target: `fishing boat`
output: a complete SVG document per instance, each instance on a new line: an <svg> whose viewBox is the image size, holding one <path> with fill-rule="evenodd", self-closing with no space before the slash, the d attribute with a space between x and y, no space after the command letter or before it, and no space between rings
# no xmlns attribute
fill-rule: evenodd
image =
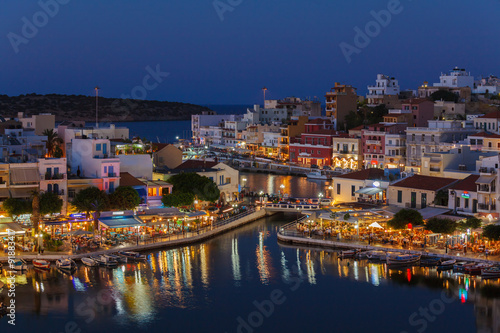
<svg viewBox="0 0 500 333"><path fill-rule="evenodd" d="M148 258L144 255L142 255L139 253L131 251L121 251L117 253L119 254L118 255L125 257L128 259L139 261L141 260L145 260Z"/></svg>
<svg viewBox="0 0 500 333"><path fill-rule="evenodd" d="M107 255L101 255L100 258L101 259L100 264L102 264L107 267L112 267L117 266L118 262L114 259L110 257Z"/></svg>
<svg viewBox="0 0 500 333"><path fill-rule="evenodd" d="M456 260L455 259L451 259L451 260L442 261L438 266L437 264L437 269L440 270L448 270L453 269L454 265L456 264Z"/></svg>
<svg viewBox="0 0 500 333"><path fill-rule="evenodd" d="M50 265L51 265L49 261L48 260L40 259L35 259L32 261L34 268L43 269L50 269Z"/></svg>
<svg viewBox="0 0 500 333"><path fill-rule="evenodd" d="M480 275L483 269L490 268L491 266L491 265L483 263L479 263L479 264L466 265L465 268L465 273L469 274L470 275Z"/></svg>
<svg viewBox="0 0 500 333"><path fill-rule="evenodd" d="M500 278L500 267L498 266L492 266L494 267L486 268L481 270L481 277L484 278Z"/></svg>
<svg viewBox="0 0 500 333"><path fill-rule="evenodd" d="M468 263L463 261L461 262L457 262L457 263L453 265L453 270L456 272L465 272L465 267Z"/></svg>
<svg viewBox="0 0 500 333"><path fill-rule="evenodd" d="M121 256L114 254L111 254L107 255L107 256L115 260L119 263L127 263L128 259L127 257Z"/></svg>
<svg viewBox="0 0 500 333"><path fill-rule="evenodd" d="M368 260L375 261L381 261L386 260L387 254L386 252L378 250L373 250L375 251L370 251L367 255Z"/></svg>
<svg viewBox="0 0 500 333"><path fill-rule="evenodd" d="M312 179L323 180L327 180L328 178L327 176L321 173L321 171L312 171L307 174L307 178Z"/></svg>
<svg viewBox="0 0 500 333"><path fill-rule="evenodd" d="M397 255L387 255L386 261L388 266L398 266L411 265L419 262L421 258L421 255L411 254L401 254Z"/></svg>
<svg viewBox="0 0 500 333"><path fill-rule="evenodd" d="M94 267L99 266L99 262L94 259L93 259L89 257L82 257L81 260L83 264L89 267Z"/></svg>
<svg viewBox="0 0 500 333"><path fill-rule="evenodd" d="M27 270L28 267L26 261L25 261L22 259L18 259L14 261L13 266L14 270L18 271L22 271Z"/></svg>
<svg viewBox="0 0 500 333"><path fill-rule="evenodd" d="M71 271L77 268L77 266L75 262L71 259L67 258L59 258L56 262L56 267L62 270L67 271Z"/></svg>
<svg viewBox="0 0 500 333"><path fill-rule="evenodd" d="M420 264L421 266L428 267L432 267L437 266L441 264L441 258L435 257L437 258L429 258L421 259Z"/></svg>
<svg viewBox="0 0 500 333"><path fill-rule="evenodd" d="M350 250L342 251L340 252L340 256L343 258L351 258L355 256L355 255L361 251L362 250L356 249L354 250Z"/></svg>

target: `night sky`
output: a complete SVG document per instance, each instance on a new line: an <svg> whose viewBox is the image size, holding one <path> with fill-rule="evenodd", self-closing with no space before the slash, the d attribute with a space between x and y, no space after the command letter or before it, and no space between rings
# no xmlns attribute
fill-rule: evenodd
<svg viewBox="0 0 500 333"><path fill-rule="evenodd" d="M32 93L92 94L96 84L101 88L100 96L111 97L134 94L141 98L208 104L250 104L262 101L261 87L267 86L267 98L281 98L287 96L318 97L323 101L324 94L337 82L352 84L364 95L368 84L374 84L377 72L397 77L403 89L416 89L423 81L438 82L440 73L456 66L466 69L476 76L493 74L500 75L500 47L498 43L500 0L458 1L402 0L398 6L393 1L356 0L350 1L312 0L156 0L84 0L59 0L58 13L50 6L51 15L45 14L37 1L3 0L0 12L0 94L14 95ZM361 43L347 62L339 44L355 46L355 26L364 31L367 25L372 28L370 41ZM388 6L394 11L388 24L370 24L374 19L371 11L387 10ZM166 74L144 82L148 65L153 72L157 68ZM34 23L40 25L35 32L26 27ZM50 4L57 0L45 0Z"/></svg>

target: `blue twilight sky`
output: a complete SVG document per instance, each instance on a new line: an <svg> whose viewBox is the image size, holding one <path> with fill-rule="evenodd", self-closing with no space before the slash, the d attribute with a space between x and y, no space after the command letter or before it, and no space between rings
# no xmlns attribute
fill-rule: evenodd
<svg viewBox="0 0 500 333"><path fill-rule="evenodd" d="M374 19L370 12L386 9L391 1L358 0L348 1L316 0L219 0L228 10L219 14L214 6L214 0L84 0L60 0L59 11L52 17L39 13L42 9L38 1L2 0L0 14L0 94L15 95L34 92L38 93L91 94L97 84L101 89L100 96L117 97L147 91L142 88L147 66L171 73L155 88L147 92L146 99L152 99L209 104L249 104L261 101L261 88L266 85L268 98L280 98L290 95L306 97L322 96L337 82L353 84L364 95L368 84L373 84L378 72L398 77L402 89L414 89L424 81L437 82L439 74L456 66L467 68L474 76L494 74L500 75L499 61L500 57L498 14L500 10L500 0L462 0L446 1L424 0L401 0L400 13L392 15L391 22L372 38L368 45L352 55L348 64L339 46L342 42L354 45L355 27L363 29ZM26 30L23 38L23 17L32 23L34 14L40 27L36 33Z"/></svg>

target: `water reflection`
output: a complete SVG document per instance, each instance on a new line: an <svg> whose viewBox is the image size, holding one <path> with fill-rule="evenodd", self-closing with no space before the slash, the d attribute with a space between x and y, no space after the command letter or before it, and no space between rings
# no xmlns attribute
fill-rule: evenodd
<svg viewBox="0 0 500 333"><path fill-rule="evenodd" d="M97 327L133 332L158 325L162 327L173 322L179 322L192 328L187 330L183 325L169 327L171 331L214 331L204 326L188 326L198 324L194 316L209 317L215 328L241 315L238 309L250 306L254 299L264 301L272 289L290 290L289 286L298 278L302 281L304 293L294 298L294 294L288 294L289 306L306 311L311 304L303 304L302 298L309 294L320 300L330 286L340 284L347 294L366 287L383 290L384 294L405 299L409 293L416 295L423 291L434 292L449 291L465 313L473 311L476 319L477 332L498 332L500 313L500 285L498 280L483 280L479 277L471 277L447 271L440 273L436 269L415 267L390 270L382 264L340 258L335 251L293 247L278 245L276 239L276 224L283 223L282 217L275 217L266 223L260 222L201 244L151 253L145 263L128 263L113 269L80 267L73 276L64 275L55 269L45 272L31 270L16 277L17 289L18 314L23 320L20 326L26 328L30 325L44 325L42 318L75 320L82 328L89 321ZM373 294L357 294L359 305L373 303ZM56 320L51 331L64 331L65 320ZM314 308L325 318L331 316L326 306ZM378 308L374 303L373 310L378 317L384 315L386 308ZM286 313L281 319L293 320L294 313ZM460 330L460 324L450 323L450 329ZM357 320L352 313L341 313L347 318ZM0 295L0 300L7 301L5 289ZM326 330L331 326L325 324L317 329ZM3 317L0 321L0 328L6 323ZM412 313L396 313L404 317ZM6 282L5 273L0 279Z"/></svg>

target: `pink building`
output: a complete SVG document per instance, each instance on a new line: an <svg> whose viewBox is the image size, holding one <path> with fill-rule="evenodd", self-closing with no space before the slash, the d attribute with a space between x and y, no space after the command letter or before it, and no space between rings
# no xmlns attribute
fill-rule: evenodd
<svg viewBox="0 0 500 333"><path fill-rule="evenodd" d="M428 127L428 120L434 120L434 102L427 99L421 98L416 98L407 100L402 103L402 111L411 111L412 117L412 121L409 121L409 125L416 127Z"/></svg>
<svg viewBox="0 0 500 333"><path fill-rule="evenodd" d="M385 134L403 134L407 127L406 123L385 124L381 123L369 125L364 130L363 128L361 137L363 156L364 161L363 162L365 168L384 168L385 150Z"/></svg>

